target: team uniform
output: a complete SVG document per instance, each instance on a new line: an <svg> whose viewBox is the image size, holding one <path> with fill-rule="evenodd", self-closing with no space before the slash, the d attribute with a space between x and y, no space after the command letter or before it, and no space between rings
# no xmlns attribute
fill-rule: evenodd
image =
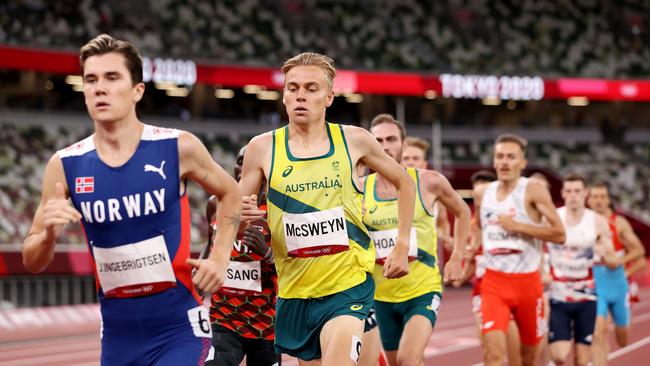
<svg viewBox="0 0 650 366"><path fill-rule="evenodd" d="M506 232L497 222L498 215L510 215L515 221L535 225L526 212L524 201L528 178L520 177L513 191L501 201L497 201L497 191L500 181L492 182L486 187L480 209L480 216L482 231L483 253L485 260L486 272L481 282L481 312L483 319L483 334L497 329L507 334L508 324L512 314L519 328L522 345L537 345L545 331L544 321L543 290L539 271L541 252L539 241L534 238Z"/></svg>
<svg viewBox="0 0 650 366"><path fill-rule="evenodd" d="M375 307L382 343L385 350L390 351L397 350L404 326L413 315L423 315L435 326L441 298L442 283L437 256L436 218L426 210L419 191L418 171L412 168L407 168L407 172L414 180L418 189L409 246L409 275L396 279L386 279L383 275L383 263L394 247L397 236L397 226L398 220L397 199L380 199L376 193L376 184L377 174L371 174L366 179L364 191L364 204L365 210L363 221L370 232L376 251L376 264L372 275L376 284L375 299Z"/></svg>
<svg viewBox="0 0 650 366"><path fill-rule="evenodd" d="M630 305L628 289L628 283L625 274L624 266L620 266L615 269L610 269L605 266L598 257L594 266L594 274L597 298L597 316L607 317L608 312L611 312L615 324L620 327L624 327L630 325ZM623 257L625 253L624 247L620 241L615 223L616 218L616 214L612 214L608 219L616 256Z"/></svg>
<svg viewBox="0 0 650 366"><path fill-rule="evenodd" d="M549 342L575 340L575 342L590 345L595 325L596 311L596 294L592 271L594 260L594 249L597 238L597 233L595 228L596 212L586 208L579 223L573 226L567 225L566 212L566 207L562 207L556 210L566 230L566 239L564 244L560 245L551 243L547 243L550 259L550 271L552 278L550 286L550 323Z"/></svg>
<svg viewBox="0 0 650 366"><path fill-rule="evenodd" d="M330 143L330 150L322 156L306 158L298 158L292 155L288 143L288 126L273 131L273 148L267 201L268 209L268 222L271 232L271 241L278 277L278 300L276 308L276 351L294 356L304 360L321 358L320 333L326 322L340 315L350 315L362 320L366 319L373 302L374 284L370 275L374 260L374 249L367 231L362 222L359 198L360 193L353 180L353 168L342 126L337 124L325 123Z"/></svg>
<svg viewBox="0 0 650 366"><path fill-rule="evenodd" d="M92 256L102 319L102 345L101 364L108 365L202 365L208 351L212 334L209 322L209 315L192 283L190 266L185 262L190 253L190 219L187 193L180 191L178 140L179 131L145 125L138 147L132 157L123 166L111 167L100 160L91 136L59 152L74 207L82 214L82 224Z"/></svg>
<svg viewBox="0 0 650 366"><path fill-rule="evenodd" d="M273 263L252 252L242 241L240 233L233 247L225 281L221 289L212 296L210 315L213 333L212 347L206 360L206 365L238 366L246 355L247 365L274 365L279 358L275 351L273 343L275 338L274 333L275 305L277 294L277 277ZM269 235L265 228L260 227L264 236ZM266 210L266 205L261 205L260 210Z"/></svg>

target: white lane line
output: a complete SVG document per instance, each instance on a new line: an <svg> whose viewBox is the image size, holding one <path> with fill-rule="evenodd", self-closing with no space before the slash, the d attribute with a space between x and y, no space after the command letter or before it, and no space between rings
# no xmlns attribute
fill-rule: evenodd
<svg viewBox="0 0 650 366"><path fill-rule="evenodd" d="M650 343L650 336L648 336L644 338L623 348L617 350L613 352L609 353L607 359L611 360L620 356L626 354L644 346Z"/></svg>

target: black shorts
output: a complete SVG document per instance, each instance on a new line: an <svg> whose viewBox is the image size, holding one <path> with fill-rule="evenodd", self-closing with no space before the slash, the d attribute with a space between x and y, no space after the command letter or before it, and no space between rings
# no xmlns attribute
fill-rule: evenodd
<svg viewBox="0 0 650 366"><path fill-rule="evenodd" d="M550 305L551 310L549 324L549 343L557 341L569 341L573 339L578 343L590 345L592 341L596 315L596 301L589 301L570 303L551 300Z"/></svg>
<svg viewBox="0 0 650 366"><path fill-rule="evenodd" d="M275 352L274 346L274 342L270 340L245 338L234 332L217 324L212 324L213 335L212 342L212 346L206 359L205 366L239 366L246 355L246 362L247 366L271 366L278 363L279 357Z"/></svg>

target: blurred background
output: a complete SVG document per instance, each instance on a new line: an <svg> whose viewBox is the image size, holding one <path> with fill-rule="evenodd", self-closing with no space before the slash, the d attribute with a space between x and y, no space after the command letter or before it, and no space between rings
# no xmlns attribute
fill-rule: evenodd
<svg viewBox="0 0 650 366"><path fill-rule="evenodd" d="M60 307L96 303L95 286L81 227L69 227L60 241L54 263L43 274L31 275L21 265L20 247L38 205L44 165L54 152L90 134L93 128L84 106L78 59L79 47L102 32L133 43L144 56L145 98L138 104L138 116L146 123L186 129L198 135L209 148L214 159L231 172L236 152L253 136L287 123L281 97L283 78L279 68L286 59L307 50L332 56L339 73L334 85L336 98L326 117L329 121L366 127L377 113L391 113L406 124L408 135L425 138L433 144L429 155L431 167L440 170L466 197L470 175L478 169L491 167L491 145L498 134L512 131L530 140L526 175L540 171L551 180L553 197L559 205L560 176L575 171L609 182L617 211L627 217L650 253L650 17L649 1L581 0L577 1L399 0L235 0L213 1L145 0L137 2L113 0L5 0L0 2L0 304L5 309ZM205 194L197 188L189 190L192 207L192 240L195 253L206 240ZM42 326L44 320L33 315L0 315L0 342L10 329L14 340L21 337L20 326ZM638 279L642 285L650 284L645 272ZM97 318L94 310L88 311L88 319Z"/></svg>

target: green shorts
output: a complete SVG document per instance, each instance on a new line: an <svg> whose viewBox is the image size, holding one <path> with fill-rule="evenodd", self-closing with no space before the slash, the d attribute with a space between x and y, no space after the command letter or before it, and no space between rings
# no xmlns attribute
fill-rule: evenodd
<svg viewBox="0 0 650 366"><path fill-rule="evenodd" d="M382 345L386 351L393 351L398 349L401 336L404 328L409 319L415 315L424 315L431 323L433 328L435 325L442 296L441 292L431 292L406 301L398 303L375 301L375 308L377 320L379 326Z"/></svg>
<svg viewBox="0 0 650 366"><path fill-rule="evenodd" d="M323 327L329 320L342 315L350 315L365 321L373 302L375 286L372 277L368 274L365 281L360 284L341 292L319 298L309 299L278 299L276 306L275 337L275 346L276 352L290 355L306 361L317 359L321 358L320 334Z"/></svg>

